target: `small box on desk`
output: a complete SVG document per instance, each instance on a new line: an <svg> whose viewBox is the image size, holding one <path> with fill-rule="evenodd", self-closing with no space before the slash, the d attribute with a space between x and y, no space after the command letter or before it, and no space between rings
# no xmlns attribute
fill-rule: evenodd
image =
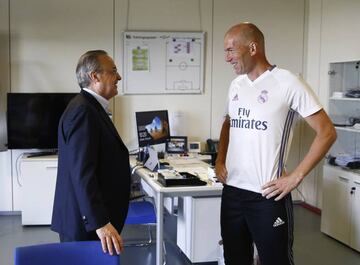
<svg viewBox="0 0 360 265"><path fill-rule="evenodd" d="M158 172L158 180L162 185L166 187L179 186L200 186L207 185L207 183L206 182L201 180L196 176L187 172L177 172L170 170L164 170Z"/></svg>

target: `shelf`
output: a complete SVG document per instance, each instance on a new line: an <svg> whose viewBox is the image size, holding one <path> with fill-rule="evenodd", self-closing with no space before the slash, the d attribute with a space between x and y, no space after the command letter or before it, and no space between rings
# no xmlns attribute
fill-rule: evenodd
<svg viewBox="0 0 360 265"><path fill-rule="evenodd" d="M360 169L351 169L343 167L331 165L329 164L325 164L324 166L328 167L333 169L342 171L354 174L357 176L360 176Z"/></svg>
<svg viewBox="0 0 360 265"><path fill-rule="evenodd" d="M352 132L360 133L360 129L355 129L351 127L339 127L335 126L336 130L338 130Z"/></svg>
<svg viewBox="0 0 360 265"><path fill-rule="evenodd" d="M337 97L330 97L330 100L341 101L360 101L360 98L356 98L342 97L343 98Z"/></svg>

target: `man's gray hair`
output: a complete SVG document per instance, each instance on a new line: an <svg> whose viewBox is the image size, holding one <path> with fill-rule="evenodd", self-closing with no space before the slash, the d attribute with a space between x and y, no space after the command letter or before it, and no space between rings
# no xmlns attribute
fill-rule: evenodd
<svg viewBox="0 0 360 265"><path fill-rule="evenodd" d="M99 61L99 57L104 55L108 55L106 51L102 50L91 50L93 51L88 51L80 57L76 69L76 74L78 82L80 88L88 88L91 82L90 74L93 72L98 72L102 70L101 65Z"/></svg>

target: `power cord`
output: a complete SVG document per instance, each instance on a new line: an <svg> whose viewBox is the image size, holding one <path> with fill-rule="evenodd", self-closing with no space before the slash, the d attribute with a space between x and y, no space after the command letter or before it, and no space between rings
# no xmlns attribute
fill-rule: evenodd
<svg viewBox="0 0 360 265"><path fill-rule="evenodd" d="M22 154L18 155L15 161L15 166L16 176L16 180L19 186L22 187L21 180L20 182L21 168L21 159L24 157L25 153L20 153Z"/></svg>

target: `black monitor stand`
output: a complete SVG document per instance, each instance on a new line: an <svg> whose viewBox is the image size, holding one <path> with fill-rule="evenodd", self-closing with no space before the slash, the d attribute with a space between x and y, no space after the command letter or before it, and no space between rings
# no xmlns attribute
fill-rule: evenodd
<svg viewBox="0 0 360 265"><path fill-rule="evenodd" d="M210 155L211 157L211 165L214 166L215 166L215 162L217 157L217 152L201 152L198 154L203 155Z"/></svg>

